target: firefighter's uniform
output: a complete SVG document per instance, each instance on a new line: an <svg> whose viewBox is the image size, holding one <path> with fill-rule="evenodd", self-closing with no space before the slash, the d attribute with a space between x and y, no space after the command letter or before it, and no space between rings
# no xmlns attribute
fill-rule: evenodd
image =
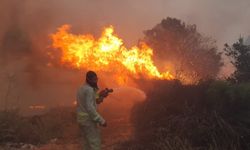
<svg viewBox="0 0 250 150"><path fill-rule="evenodd" d="M97 108L96 99L98 95L97 94L95 89L88 84L86 83L87 84L81 86L78 91L77 94L77 120L80 126L82 136L83 136L83 143L84 150L100 150L101 148L101 139L100 132L98 127L98 123L103 124L105 121L101 115L97 112Z"/></svg>

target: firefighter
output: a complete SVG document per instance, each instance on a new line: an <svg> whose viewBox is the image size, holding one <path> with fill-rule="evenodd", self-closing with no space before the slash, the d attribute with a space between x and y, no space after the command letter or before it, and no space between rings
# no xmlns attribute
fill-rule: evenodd
<svg viewBox="0 0 250 150"><path fill-rule="evenodd" d="M88 71L86 74L86 83L79 88L77 92L77 122L79 123L81 134L83 138L83 146L84 150L100 150L101 148L101 139L100 132L98 126L99 125L103 127L104 127L108 126L105 120L97 111L97 106L96 101L101 101L102 102L104 97L100 97L97 93L98 89L98 78L96 73L92 71Z"/></svg>

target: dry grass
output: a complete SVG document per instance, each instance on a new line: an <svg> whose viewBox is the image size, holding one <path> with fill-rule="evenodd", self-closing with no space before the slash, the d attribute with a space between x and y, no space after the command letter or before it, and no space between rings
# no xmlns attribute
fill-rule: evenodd
<svg viewBox="0 0 250 150"><path fill-rule="evenodd" d="M26 143L38 145L42 144L47 143L53 139L65 139L70 138L70 141L74 140L77 136L77 130L75 122L73 119L75 118L73 112L72 108L56 108L45 114L40 116L24 117L20 115L18 110L12 110L0 112L0 143L4 144L9 142L18 143Z"/></svg>

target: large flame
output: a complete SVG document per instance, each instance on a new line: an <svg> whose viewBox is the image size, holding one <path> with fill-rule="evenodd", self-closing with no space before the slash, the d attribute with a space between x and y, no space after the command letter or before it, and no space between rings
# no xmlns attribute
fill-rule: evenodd
<svg viewBox="0 0 250 150"><path fill-rule="evenodd" d="M61 51L61 64L72 68L85 69L89 69L97 71L101 71L114 73L123 76L127 75L136 78L142 77L152 79L152 78L161 79L173 79L173 77L169 71L160 72L154 64L152 59L153 51L146 43L142 42L139 43L138 46L134 46L129 49L125 47L122 40L118 36L114 35L114 29L112 26L105 28L100 38L95 40L94 36L89 34L85 35L76 35L69 33L70 27L69 25L64 25L59 28L57 32L51 35L53 48Z"/></svg>

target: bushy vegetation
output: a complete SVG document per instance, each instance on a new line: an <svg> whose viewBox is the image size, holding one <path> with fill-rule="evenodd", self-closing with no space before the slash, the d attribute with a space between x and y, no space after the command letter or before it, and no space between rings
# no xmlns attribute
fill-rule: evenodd
<svg viewBox="0 0 250 150"><path fill-rule="evenodd" d="M247 41L242 38L240 38L240 39L231 46L230 46L227 44L225 44L225 48L224 49L225 53L231 60L232 65L237 69L235 71L228 80L232 81L236 83L249 82L250 80L250 45L245 42L245 41Z"/></svg>
<svg viewBox="0 0 250 150"><path fill-rule="evenodd" d="M244 150L250 148L250 83L238 84L231 84L225 81L209 81L201 82L197 85L183 85L177 81L152 81L150 87L155 87L152 89L147 89L147 99L135 107L133 111L132 121L135 127L134 138L120 145L117 149L123 149L150 150L154 149L165 150L234 150Z"/></svg>
<svg viewBox="0 0 250 150"><path fill-rule="evenodd" d="M51 110L47 113L43 115L39 116L25 117L21 116L18 110L4 111L0 112L0 143L4 144L9 142L18 143L41 144L46 143L54 139L61 139L66 137L65 132L68 132L66 127L74 126L75 124L73 111L71 108L57 108Z"/></svg>

